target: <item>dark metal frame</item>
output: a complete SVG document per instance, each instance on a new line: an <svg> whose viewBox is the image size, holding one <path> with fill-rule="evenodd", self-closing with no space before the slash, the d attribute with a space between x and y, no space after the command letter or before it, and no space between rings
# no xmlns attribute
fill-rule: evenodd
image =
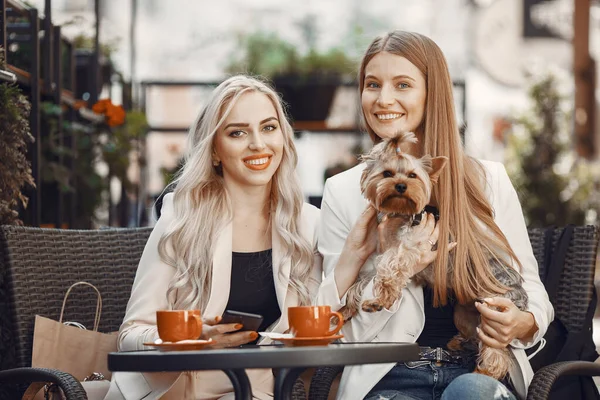
<svg viewBox="0 0 600 400"><path fill-rule="evenodd" d="M65 86L75 97L76 88L75 48L73 44L67 41L62 44L65 46L68 57L68 66L69 66L66 78ZM66 209L67 211L67 222L69 227L74 228L76 221L77 197L75 191L70 191L67 195ZM77 146L76 130L71 130L71 134L64 138L65 144L75 156L67 158L67 165L70 171L75 171L75 161ZM77 112L74 107L70 107L66 114L66 120L72 123L77 119ZM76 182L72 181L70 183L72 187L76 187Z"/></svg>
<svg viewBox="0 0 600 400"><path fill-rule="evenodd" d="M52 30L47 32L51 38L53 58L51 63L52 67L52 82L51 86L53 94L53 99L56 104L60 105L63 85L62 80L62 49L61 26L54 26ZM56 207L55 226L58 227L62 227L63 217L63 197L61 188L58 188L57 193ZM57 119L57 127L58 145L62 147L64 145L63 122L63 118L62 114L58 114ZM64 165L64 158L62 153L60 153L57 160L59 165ZM46 1L50 4L50 0Z"/></svg>
<svg viewBox="0 0 600 400"><path fill-rule="evenodd" d="M30 147L32 173L36 188L30 195L29 206L31 211L29 224L35 226L39 226L41 219L41 113L41 76L40 43L38 39L40 30L38 13L37 9L33 8L29 10L30 24L30 40L32 51L32 60L30 68L30 81L29 81L31 109L30 114L30 127L34 142Z"/></svg>
<svg viewBox="0 0 600 400"><path fill-rule="evenodd" d="M0 45L2 48L6 48L6 0L0 0Z"/></svg>
<svg viewBox="0 0 600 400"><path fill-rule="evenodd" d="M54 43L54 38L52 20L52 13L51 0L45 0L43 27L43 33L44 31L43 40L44 46L42 47L43 79L43 90L47 93L53 92L55 86L53 68L54 70L54 50L55 52Z"/></svg>

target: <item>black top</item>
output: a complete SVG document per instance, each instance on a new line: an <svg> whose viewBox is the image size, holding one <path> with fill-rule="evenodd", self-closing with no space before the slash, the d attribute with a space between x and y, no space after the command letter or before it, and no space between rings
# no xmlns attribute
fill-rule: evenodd
<svg viewBox="0 0 600 400"><path fill-rule="evenodd" d="M455 301L451 296L448 300L448 302L445 306L437 307L433 307L433 290L428 286L423 287L424 297L425 323L423 331L416 342L421 346L446 348L447 344L458 332L453 320L454 306Z"/></svg>
<svg viewBox="0 0 600 400"><path fill-rule="evenodd" d="M280 317L281 313L277 299L274 282L273 274L272 249L258 252L246 253L232 252L232 262L231 285L229 299L226 309L231 310L259 314L264 318L258 331L264 331Z"/></svg>

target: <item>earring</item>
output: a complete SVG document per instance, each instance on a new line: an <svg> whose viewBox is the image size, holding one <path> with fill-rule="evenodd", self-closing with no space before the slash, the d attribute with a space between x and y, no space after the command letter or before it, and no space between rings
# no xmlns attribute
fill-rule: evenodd
<svg viewBox="0 0 600 400"><path fill-rule="evenodd" d="M213 166L218 167L221 163L219 160L213 160Z"/></svg>

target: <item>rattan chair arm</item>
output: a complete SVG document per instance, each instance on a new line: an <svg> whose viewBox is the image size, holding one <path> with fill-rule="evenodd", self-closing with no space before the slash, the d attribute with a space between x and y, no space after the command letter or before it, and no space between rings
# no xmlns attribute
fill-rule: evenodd
<svg viewBox="0 0 600 400"><path fill-rule="evenodd" d="M562 376L573 375L596 376L600 376L600 364L586 361L566 361L552 364L544 367L536 372L530 385L529 386L527 400L546 400L548 397L553 385L558 378Z"/></svg>
<svg viewBox="0 0 600 400"><path fill-rule="evenodd" d="M0 371L0 384L14 384L40 382L49 382L56 383L62 390L67 400L87 400L87 395L80 382L70 374L56 370L41 368L32 368L24 367Z"/></svg>
<svg viewBox="0 0 600 400"><path fill-rule="evenodd" d="M311 384L310 384L308 400L327 400L333 382L338 374L342 373L344 367L340 366L334 367L321 367L317 368L311 379Z"/></svg>
<svg viewBox="0 0 600 400"><path fill-rule="evenodd" d="M307 397L305 387L303 382L302 379L298 378L295 382L292 391L292 400L306 400Z"/></svg>

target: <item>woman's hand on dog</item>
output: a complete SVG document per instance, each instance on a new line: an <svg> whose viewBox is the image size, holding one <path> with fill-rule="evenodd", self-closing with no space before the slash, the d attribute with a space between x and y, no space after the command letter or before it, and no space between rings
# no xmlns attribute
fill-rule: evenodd
<svg viewBox="0 0 600 400"><path fill-rule="evenodd" d="M344 246L343 252L351 253L361 261L361 266L377 248L377 211L370 204L363 212L349 233Z"/></svg>
<svg viewBox="0 0 600 400"><path fill-rule="evenodd" d="M377 248L377 212L370 204L363 212L352 228L348 235L334 271L335 282L340 296L343 296L353 283L355 282L361 268L369 257Z"/></svg>
<svg viewBox="0 0 600 400"><path fill-rule="evenodd" d="M426 268L435 261L438 253L438 248L437 244L439 236L439 228L436 223L434 215L430 213L426 213L421 223L413 228L412 236L416 239L416 246L419 252L419 260L413 269L413 275L417 274ZM448 245L448 251L453 250L458 243L453 242Z"/></svg>
<svg viewBox="0 0 600 400"><path fill-rule="evenodd" d="M480 313L481 317L481 323L477 330L478 336L482 342L489 347L501 349L506 347L515 339L527 341L531 339L537 330L535 319L531 313L519 310L516 306L510 299L502 297L485 298L483 303L475 302L475 306Z"/></svg>

